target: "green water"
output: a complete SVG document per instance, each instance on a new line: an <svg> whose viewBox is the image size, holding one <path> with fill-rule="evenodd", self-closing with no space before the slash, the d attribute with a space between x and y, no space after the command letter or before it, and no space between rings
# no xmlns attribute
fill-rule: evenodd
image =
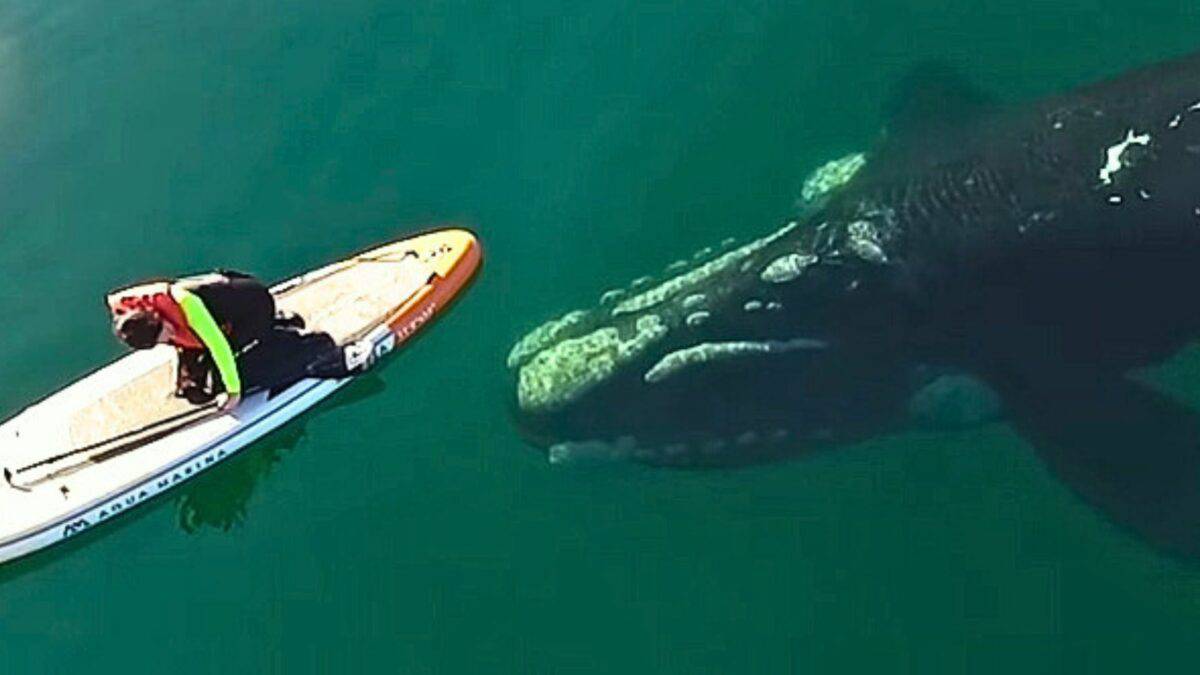
<svg viewBox="0 0 1200 675"><path fill-rule="evenodd" d="M489 258L480 281L454 312L399 357L322 408L183 489L78 540L0 569L0 672L807 673L1117 673L1194 670L1200 619L1200 567L1164 558L1081 503L1005 424L965 433L885 438L800 461L733 471L679 472L625 465L585 470L550 466L511 432L503 357L512 341L535 323L723 237L761 234L786 217L808 168L870 144L879 127L879 102L913 62L943 56L1002 97L1029 96L1195 48L1196 11L1179 2L851 0L714 2L515 3L6 0L0 7L0 275L0 409L7 414L120 351L106 332L101 293L129 279L228 265L277 279L433 223L464 222L480 232ZM1175 369L1178 388L1200 395L1195 359Z"/></svg>

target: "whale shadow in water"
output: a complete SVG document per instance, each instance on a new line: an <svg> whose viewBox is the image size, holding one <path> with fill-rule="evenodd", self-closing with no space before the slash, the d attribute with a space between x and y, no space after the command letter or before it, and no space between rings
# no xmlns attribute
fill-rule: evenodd
<svg viewBox="0 0 1200 675"><path fill-rule="evenodd" d="M1166 555L1193 564L1200 562L1200 414L1175 399L1129 376L1055 377L1053 387L1024 388L1014 381L1006 387L1021 388L1020 396L1007 396L1009 421L1031 444L1049 469L1076 493L1113 522Z"/></svg>
<svg viewBox="0 0 1200 675"><path fill-rule="evenodd" d="M1028 378L1010 373L989 378L1005 398L1005 419L1029 444L1053 474L1106 519L1163 554L1185 563L1200 564L1200 412L1134 376L1115 372L1056 368L1043 363L1037 375ZM829 440L760 448L755 452L698 459L687 465L670 467L677 470L735 469L812 457L897 429L884 423L858 429L858 434Z"/></svg>

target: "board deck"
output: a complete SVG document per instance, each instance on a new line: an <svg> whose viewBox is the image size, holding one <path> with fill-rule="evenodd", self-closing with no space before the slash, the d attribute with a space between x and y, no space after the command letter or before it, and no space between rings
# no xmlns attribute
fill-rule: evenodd
<svg viewBox="0 0 1200 675"><path fill-rule="evenodd" d="M0 483L0 562L28 553L105 520L206 469L300 413L345 384L348 380L304 380L273 396L261 393L248 396L237 410L223 414L197 408L174 396L175 350L162 346L125 356L27 408L0 426L0 459L9 483ZM370 337L380 356L412 336L466 286L481 261L478 241L465 230L440 230L379 247L273 286L278 308L304 316L309 329L328 332L340 343ZM174 433L137 433L146 427L181 415L186 420L160 427ZM104 444L109 439L126 437L147 442L135 449L125 449L126 442ZM93 451L70 454L76 449L97 444Z"/></svg>

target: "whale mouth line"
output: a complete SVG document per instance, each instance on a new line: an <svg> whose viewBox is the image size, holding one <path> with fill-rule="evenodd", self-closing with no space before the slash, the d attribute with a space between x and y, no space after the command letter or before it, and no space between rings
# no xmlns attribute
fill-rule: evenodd
<svg viewBox="0 0 1200 675"><path fill-rule="evenodd" d="M598 464L632 461L670 465L683 465L701 463L716 463L736 457L740 460L746 454L771 454L780 451L794 435L785 428L776 428L767 433L747 431L731 436L707 435L684 439L643 443L633 435L622 435L612 439L588 439L558 440L546 448L548 462L553 465Z"/></svg>

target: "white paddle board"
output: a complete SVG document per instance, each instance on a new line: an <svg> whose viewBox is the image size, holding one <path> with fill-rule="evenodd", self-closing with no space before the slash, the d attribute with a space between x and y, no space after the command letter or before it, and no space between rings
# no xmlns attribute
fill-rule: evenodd
<svg viewBox="0 0 1200 675"><path fill-rule="evenodd" d="M176 360L173 347L160 346L150 350L132 353L90 374L0 424L0 465L7 480L0 482L0 562L17 558L98 526L210 468L295 417L348 383L350 379L301 381L281 391L248 394L234 411L222 414L212 406L194 406L173 395ZM473 235L463 229L440 230L381 246L273 286L278 309L299 314L311 330L328 332L340 343L369 337L378 357L391 352L422 329L467 286L481 262L481 248Z"/></svg>

